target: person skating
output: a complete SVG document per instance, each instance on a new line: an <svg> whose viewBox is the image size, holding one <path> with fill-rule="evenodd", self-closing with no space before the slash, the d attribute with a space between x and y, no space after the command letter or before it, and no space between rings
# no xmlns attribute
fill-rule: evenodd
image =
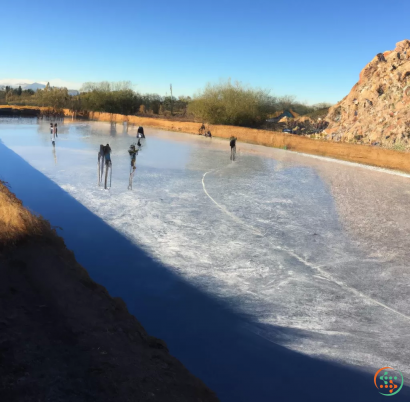
<svg viewBox="0 0 410 402"><path fill-rule="evenodd" d="M110 155L111 151L109 144L106 144L105 148L104 146L104 155L106 172L105 173L105 183L104 188L107 189L108 174L110 171L110 186L111 188L111 183L112 167L112 163Z"/></svg>
<svg viewBox="0 0 410 402"><path fill-rule="evenodd" d="M54 126L51 131L51 137L52 145L55 146L56 134L55 129L54 131Z"/></svg>
<svg viewBox="0 0 410 402"><path fill-rule="evenodd" d="M111 153L111 149L109 145L110 144L106 144L106 146L104 148L104 153L105 163L106 165L110 165L111 163L111 159L110 155Z"/></svg>
<svg viewBox="0 0 410 402"><path fill-rule="evenodd" d="M98 185L100 185L102 180L104 168L104 150L105 148L103 144L101 144L100 147L98 154Z"/></svg>
<svg viewBox="0 0 410 402"><path fill-rule="evenodd" d="M130 156L131 162L131 166L129 180L129 184L128 189L131 190L132 190L132 186L133 178L135 174L136 168L136 157L138 154L138 150L134 144L132 144L129 149L128 151Z"/></svg>
<svg viewBox="0 0 410 402"><path fill-rule="evenodd" d="M144 130L142 126L139 126L138 129L137 134L137 138L145 138Z"/></svg>
<svg viewBox="0 0 410 402"><path fill-rule="evenodd" d="M138 149L136 148L135 144L131 144L129 149L128 152L130 156L131 160L135 158L138 153Z"/></svg>
<svg viewBox="0 0 410 402"><path fill-rule="evenodd" d="M55 136L58 137L57 123L55 123L54 126L53 130L55 131Z"/></svg>
<svg viewBox="0 0 410 402"><path fill-rule="evenodd" d="M237 138L232 136L231 138L230 136L230 141L231 153L230 160L234 161L236 157L236 142Z"/></svg>
<svg viewBox="0 0 410 402"><path fill-rule="evenodd" d="M131 166L135 166L136 157L138 154L138 150L135 145L136 144L132 144L129 149L128 152L130 156L131 162Z"/></svg>

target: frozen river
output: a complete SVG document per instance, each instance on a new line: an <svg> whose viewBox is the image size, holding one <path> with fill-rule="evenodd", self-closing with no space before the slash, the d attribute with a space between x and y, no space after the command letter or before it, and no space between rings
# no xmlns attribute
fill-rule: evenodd
<svg viewBox="0 0 410 402"><path fill-rule="evenodd" d="M380 368L390 366L400 370L410 381L410 268L410 177L366 167L246 144L238 143L237 161L230 162L228 141L150 129L145 129L147 137L137 158L137 167L132 191L127 189L130 167L128 148L135 140L136 128L93 122L61 122L55 149L50 145L49 122L1 119L0 124L0 178L6 181L27 206L63 229L60 233L95 280L107 287L113 296L120 296L149 332L167 341L170 351L217 393L223 401L320 400L378 400L380 396L373 383L373 375ZM112 149L112 186L109 191L97 186L97 155L100 144L109 142ZM311 387L310 376L320 376L322 393ZM395 398L400 401L409 391L405 388ZM332 396L328 394L334 386L341 387Z"/></svg>

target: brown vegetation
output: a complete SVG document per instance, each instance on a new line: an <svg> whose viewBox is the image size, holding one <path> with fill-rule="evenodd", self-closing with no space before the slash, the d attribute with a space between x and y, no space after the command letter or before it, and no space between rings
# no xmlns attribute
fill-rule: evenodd
<svg viewBox="0 0 410 402"><path fill-rule="evenodd" d="M31 237L49 236L51 228L48 222L39 217L32 215L29 211L22 207L21 201L12 193L11 193L6 186L8 184L0 181L0 247L4 248L8 246L17 244L19 242Z"/></svg>

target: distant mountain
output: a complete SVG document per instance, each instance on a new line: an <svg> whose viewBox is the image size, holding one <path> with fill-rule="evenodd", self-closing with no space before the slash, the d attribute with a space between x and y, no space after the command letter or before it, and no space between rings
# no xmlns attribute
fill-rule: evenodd
<svg viewBox="0 0 410 402"><path fill-rule="evenodd" d="M34 91L45 88L45 85L38 83L35 82L35 83L30 84L26 82L20 82L22 83L18 83L10 84L11 83L0 84L0 89L3 90L8 86L12 88L19 88L21 85L22 90L26 90L30 89Z"/></svg>
<svg viewBox="0 0 410 402"><path fill-rule="evenodd" d="M31 89L32 90L35 92L39 89L43 89L47 86L46 85L38 83L34 82L36 83L29 84L25 84L24 88L22 85L22 89L25 90Z"/></svg>
<svg viewBox="0 0 410 402"><path fill-rule="evenodd" d="M30 84L26 83L8 84L0 84L0 90L5 90L6 86L8 86L12 88L17 88L21 85L22 90L32 90L35 92L40 89L45 89L46 85L39 83L35 82ZM81 92L77 91L79 90L69 89L68 94L72 96L77 96Z"/></svg>
<svg viewBox="0 0 410 402"><path fill-rule="evenodd" d="M17 84L3 83L5 84L1 84L0 87L1 88L5 89L7 85L8 86L12 88L19 88L17 87L21 86L23 90L25 86L30 85L27 83L15 83Z"/></svg>

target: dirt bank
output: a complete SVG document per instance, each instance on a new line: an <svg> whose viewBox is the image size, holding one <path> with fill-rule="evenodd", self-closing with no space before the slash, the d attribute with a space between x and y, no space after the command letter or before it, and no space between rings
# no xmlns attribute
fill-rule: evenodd
<svg viewBox="0 0 410 402"><path fill-rule="evenodd" d="M32 215L4 185L0 183L0 391L1 399L8 402L21 401L116 401L217 401L216 397L200 380L196 378L176 359L170 355L164 342L148 335L136 319L128 312L124 302L120 299L110 297L106 289L92 281L83 267L78 264L73 255L51 228L48 222Z"/></svg>
<svg viewBox="0 0 410 402"><path fill-rule="evenodd" d="M24 108L12 106L7 106L1 105L0 108L0 116L5 116L26 117L33 117L40 116L41 114L41 108L36 108L32 107L28 108Z"/></svg>
<svg viewBox="0 0 410 402"><path fill-rule="evenodd" d="M410 173L410 158L407 152L395 151L373 146L331 142L332 141L317 140L290 134L232 126L214 125L211 128L212 134L217 137L228 138L235 135L239 141L279 148L286 148L293 151L328 157L380 167L408 172ZM85 117L93 120L122 123L127 122L131 124L139 125L186 133L197 134L201 124L192 122L171 121L163 119L132 116L126 116L117 114L101 113L96 112L85 115L79 114L76 117ZM69 110L65 108L64 113L66 117L72 117L73 113Z"/></svg>

